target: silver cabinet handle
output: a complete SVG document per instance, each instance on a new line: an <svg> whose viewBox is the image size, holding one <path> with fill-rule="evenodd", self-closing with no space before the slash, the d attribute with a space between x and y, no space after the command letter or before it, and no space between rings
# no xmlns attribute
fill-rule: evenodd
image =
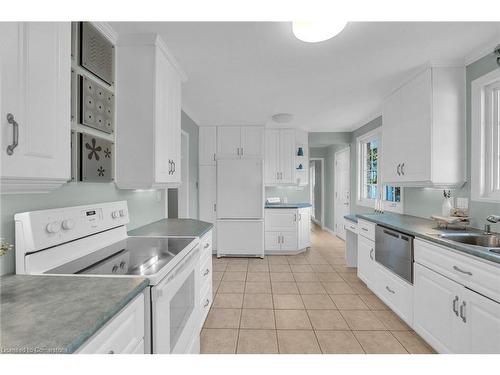
<svg viewBox="0 0 500 375"><path fill-rule="evenodd" d="M115 354L114 350L110 350L109 349L108 354Z"/></svg>
<svg viewBox="0 0 500 375"><path fill-rule="evenodd" d="M401 174L400 167L401 169L401 164L398 164L397 169L397 173L399 177Z"/></svg>
<svg viewBox="0 0 500 375"><path fill-rule="evenodd" d="M206 299L205 304L204 302L204 307L207 307L208 306L210 302L209 299Z"/></svg>
<svg viewBox="0 0 500 375"><path fill-rule="evenodd" d="M457 309L457 304L459 300L458 296L455 296L454 300L453 298L452 307L453 311L457 317L459 316L458 307Z"/></svg>
<svg viewBox="0 0 500 375"><path fill-rule="evenodd" d="M297 217L299 217L299 221L301 221L301 214L299 212L299 216Z"/></svg>
<svg viewBox="0 0 500 375"><path fill-rule="evenodd" d="M393 290L388 286L385 287L387 291L393 294L395 294L395 291Z"/></svg>
<svg viewBox="0 0 500 375"><path fill-rule="evenodd" d="M368 232L368 229L367 228L361 227L362 230Z"/></svg>
<svg viewBox="0 0 500 375"><path fill-rule="evenodd" d="M241 156L245 155L244 154L244 148L241 148Z"/></svg>
<svg viewBox="0 0 500 375"><path fill-rule="evenodd" d="M206 243L204 246L204 249L207 249L210 245L210 243Z"/></svg>
<svg viewBox="0 0 500 375"><path fill-rule="evenodd" d="M8 113L7 116L7 122L13 126L13 140L12 144L7 146L7 151L6 151L8 155L12 155L14 153L14 149L18 146L19 132L19 128L18 124L15 120L14 116L12 113Z"/></svg>
<svg viewBox="0 0 500 375"><path fill-rule="evenodd" d="M456 266L453 266L453 269L461 273L466 274L470 276L472 276L472 273L469 271L465 271Z"/></svg>
<svg viewBox="0 0 500 375"><path fill-rule="evenodd" d="M207 276L210 272L209 268L208 270L207 268L203 274L203 276Z"/></svg>
<svg viewBox="0 0 500 375"><path fill-rule="evenodd" d="M401 174L404 175L405 174L404 169L405 163L402 163L401 166Z"/></svg>
<svg viewBox="0 0 500 375"><path fill-rule="evenodd" d="M237 147L237 155L239 156L240 155L239 151L239 147Z"/></svg>
<svg viewBox="0 0 500 375"><path fill-rule="evenodd" d="M374 260L373 254L374 250L373 247L370 252L370 256L371 260Z"/></svg>
<svg viewBox="0 0 500 375"><path fill-rule="evenodd" d="M173 165L173 174L175 174L176 170L176 165L175 161L172 161Z"/></svg>
<svg viewBox="0 0 500 375"><path fill-rule="evenodd" d="M171 175L172 173L172 161L170 158L168 161L169 165L169 169L168 174Z"/></svg>
<svg viewBox="0 0 500 375"><path fill-rule="evenodd" d="M216 202L215 204L214 202L213 207L214 212L216 212Z"/></svg>
<svg viewBox="0 0 500 375"><path fill-rule="evenodd" d="M460 316L463 322L466 323L466 317L465 313L466 303L464 300L460 306Z"/></svg>
<svg viewBox="0 0 500 375"><path fill-rule="evenodd" d="M297 215L295 212L294 217L294 222L297 222Z"/></svg>

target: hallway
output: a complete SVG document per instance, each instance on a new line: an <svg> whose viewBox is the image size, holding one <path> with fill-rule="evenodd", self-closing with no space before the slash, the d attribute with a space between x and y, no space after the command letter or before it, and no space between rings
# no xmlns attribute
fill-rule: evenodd
<svg viewBox="0 0 500 375"><path fill-rule="evenodd" d="M213 258L213 278L214 302L201 334L201 353L278 353L282 354L301 353L336 354L345 353L434 353L430 347L376 297L356 275L356 269L345 266L343 241L313 225L312 236L312 247L301 255L287 256L268 256L263 259L231 258Z"/></svg>

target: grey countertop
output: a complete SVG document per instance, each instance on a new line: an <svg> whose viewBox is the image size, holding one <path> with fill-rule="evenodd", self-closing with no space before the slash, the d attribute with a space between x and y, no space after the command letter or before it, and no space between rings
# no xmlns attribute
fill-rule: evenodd
<svg viewBox="0 0 500 375"><path fill-rule="evenodd" d="M282 203L284 204L281 203L277 204L266 204L265 207L267 209L294 209L311 207L312 205L309 203Z"/></svg>
<svg viewBox="0 0 500 375"><path fill-rule="evenodd" d="M172 237L176 236L187 237L201 237L213 228L213 224L199 220L189 219L180 219L166 218L135 229L128 232L128 236L134 236L163 237L168 236Z"/></svg>
<svg viewBox="0 0 500 375"><path fill-rule="evenodd" d="M356 215L358 218L373 222L395 230L445 246L461 252L487 260L496 263L500 263L500 254L496 254L478 246L469 245L456 242L438 237L438 235L448 232L457 232L450 230L438 229L436 222L430 219L426 219L408 215L389 213L375 213L373 214L360 214Z"/></svg>
<svg viewBox="0 0 500 375"><path fill-rule="evenodd" d="M143 278L60 276L10 275L0 277L0 353L72 353L103 326L117 313L148 286L149 281Z"/></svg>
<svg viewBox="0 0 500 375"><path fill-rule="evenodd" d="M344 217L345 219L355 223L359 222L358 221L357 215L353 214L348 214L350 215L345 215Z"/></svg>

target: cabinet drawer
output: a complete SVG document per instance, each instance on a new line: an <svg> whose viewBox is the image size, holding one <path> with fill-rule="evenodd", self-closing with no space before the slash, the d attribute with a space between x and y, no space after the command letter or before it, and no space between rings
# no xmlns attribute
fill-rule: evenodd
<svg viewBox="0 0 500 375"><path fill-rule="evenodd" d="M387 305L409 325L412 326L413 322L413 286L392 273L381 265L375 262L375 270L376 274L375 279L375 291L379 298L384 301Z"/></svg>
<svg viewBox="0 0 500 375"><path fill-rule="evenodd" d="M277 232L292 231L297 231L298 213L298 209L276 209L265 209L265 231L273 231Z"/></svg>
<svg viewBox="0 0 500 375"><path fill-rule="evenodd" d="M460 254L448 248L417 239L415 242L415 261L471 289L500 303L500 266L473 259L472 257Z"/></svg>
<svg viewBox="0 0 500 375"><path fill-rule="evenodd" d="M200 270L199 268L200 276L200 284L202 290L205 284L212 284L212 256L210 256L201 263L200 264Z"/></svg>
<svg viewBox="0 0 500 375"><path fill-rule="evenodd" d="M200 310L201 312L200 327L202 327L205 321L213 301L212 288L210 284L210 287L206 289L200 300Z"/></svg>
<svg viewBox="0 0 500 375"><path fill-rule="evenodd" d="M202 252L202 257L208 253L210 253L211 255L212 249L212 230L211 230L203 236L200 241L200 244Z"/></svg>
<svg viewBox="0 0 500 375"><path fill-rule="evenodd" d="M358 233L359 234L373 241L375 241L375 224L364 220L359 219L357 227Z"/></svg>
<svg viewBox="0 0 500 375"><path fill-rule="evenodd" d="M119 313L104 327L85 343L78 353L89 354L129 354L134 352L141 341L144 337L144 312L145 306L144 299L144 295L140 294Z"/></svg>
<svg viewBox="0 0 500 375"><path fill-rule="evenodd" d="M352 233L357 234L358 232L357 224L347 220L345 220L344 228L347 230L351 231Z"/></svg>

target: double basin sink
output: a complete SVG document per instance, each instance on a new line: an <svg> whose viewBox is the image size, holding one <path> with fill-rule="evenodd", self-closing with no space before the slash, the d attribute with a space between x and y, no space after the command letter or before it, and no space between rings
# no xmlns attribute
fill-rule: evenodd
<svg viewBox="0 0 500 375"><path fill-rule="evenodd" d="M438 237L445 240L462 243L468 245L478 246L483 248L488 251L500 254L500 234L490 234L478 232L456 232L452 233L446 233L438 234Z"/></svg>

